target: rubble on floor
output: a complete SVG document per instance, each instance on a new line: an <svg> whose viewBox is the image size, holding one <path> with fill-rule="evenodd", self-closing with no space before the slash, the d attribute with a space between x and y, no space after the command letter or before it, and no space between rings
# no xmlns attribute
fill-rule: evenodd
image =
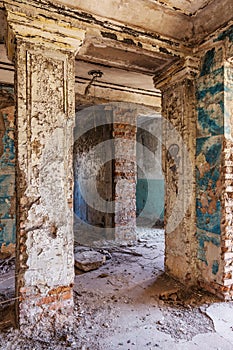
<svg viewBox="0 0 233 350"><path fill-rule="evenodd" d="M153 349L196 350L232 350L233 346L232 315L233 304L221 302L214 296L197 289L189 290L179 283L164 274L163 261L164 242L163 231L154 229L138 228L139 238L137 244L132 246L124 245L119 245L113 242L102 242L102 247L97 243L92 248L84 247L74 248L86 251L96 251L107 257L105 264L94 270L76 275L74 290L75 307L73 328L65 329L64 333L56 334L50 343L36 341L22 336L17 330L11 329L0 333L0 350L32 350L61 350L65 349L88 350L148 350ZM0 275L0 293L4 293L3 283L4 279Z"/></svg>
<svg viewBox="0 0 233 350"><path fill-rule="evenodd" d="M15 269L15 244L12 244L12 243L6 246L5 244L3 244L1 245L0 254L0 275L8 273L10 271Z"/></svg>
<svg viewBox="0 0 233 350"><path fill-rule="evenodd" d="M9 272L10 271L15 269L15 257L11 257L10 255L5 255L3 254L0 258L0 275L3 275Z"/></svg>
<svg viewBox="0 0 233 350"><path fill-rule="evenodd" d="M106 262L106 256L98 252L92 250L88 250L88 251L77 252L74 257L75 259L75 268L76 266L79 270L87 272L93 270L97 269L101 266Z"/></svg>

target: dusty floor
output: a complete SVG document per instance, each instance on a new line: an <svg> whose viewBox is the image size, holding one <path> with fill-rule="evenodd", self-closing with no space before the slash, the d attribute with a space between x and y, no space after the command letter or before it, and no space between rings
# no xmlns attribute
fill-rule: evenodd
<svg viewBox="0 0 233 350"><path fill-rule="evenodd" d="M233 350L233 303L225 303L221 302L210 295L198 290L188 291L163 273L163 258L164 242L162 230L145 228L138 228L139 240L135 246L119 246L106 242L104 248L111 253L111 259L107 260L105 265L96 270L85 273L77 272L75 279L75 313L74 330L70 329L68 335L58 334L51 343L30 340L21 336L17 330L10 330L0 333L0 349L31 349L50 349L111 350L176 349L184 350L200 349ZM13 269L0 276L0 301L13 297ZM101 248L96 244L96 249Z"/></svg>

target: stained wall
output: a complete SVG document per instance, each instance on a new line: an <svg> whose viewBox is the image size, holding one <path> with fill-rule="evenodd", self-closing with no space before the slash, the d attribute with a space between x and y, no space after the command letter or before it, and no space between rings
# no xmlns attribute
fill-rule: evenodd
<svg viewBox="0 0 233 350"><path fill-rule="evenodd" d="M74 132L74 158L73 162L74 166L74 233L76 241L83 244L90 244L96 240L111 239L111 230L114 226L114 222L113 211L107 209L107 204L111 205L114 195L113 172L114 145L111 141L113 137L112 132L113 127L112 122L112 112L105 111L104 107L98 106L83 108L81 112L76 112L76 124Z"/></svg>
<svg viewBox="0 0 233 350"><path fill-rule="evenodd" d="M123 240L131 240L136 238L135 227L136 229L136 115L135 111L131 109L130 104L120 103L113 103L109 104L97 105L82 111L76 114L76 125L74 135L75 140L74 147L74 190L75 238L78 242L89 244L96 240L110 239Z"/></svg>
<svg viewBox="0 0 233 350"><path fill-rule="evenodd" d="M15 244L16 236L16 227L15 223L16 217L16 207L15 184L15 121L14 110L15 112L14 103L14 91L12 87L0 85L0 249L3 244L8 245L11 243Z"/></svg>
<svg viewBox="0 0 233 350"><path fill-rule="evenodd" d="M198 248L197 257L201 283L208 289L228 298L232 297L233 269L232 218L232 140L232 110L233 82L232 67L230 59L233 55L233 27L227 30L217 34L201 53L201 67L199 76L197 80L197 111L198 115L197 126L196 161L196 207Z"/></svg>
<svg viewBox="0 0 233 350"><path fill-rule="evenodd" d="M163 169L165 176L165 212L164 216L165 228L165 268L168 273L187 284L195 284L197 280L196 261L196 242L195 233L196 229L195 182L195 153L196 131L195 90L195 83L190 73L189 77L184 69L183 75L175 74L173 83L166 81L161 85L162 91L163 140Z"/></svg>

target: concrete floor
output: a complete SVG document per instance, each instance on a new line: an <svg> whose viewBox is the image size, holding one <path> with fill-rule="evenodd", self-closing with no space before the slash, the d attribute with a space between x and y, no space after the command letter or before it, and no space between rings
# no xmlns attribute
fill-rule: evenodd
<svg viewBox="0 0 233 350"><path fill-rule="evenodd" d="M0 349L45 349L116 350L171 349L190 350L194 349L233 350L233 303L227 303L221 302L211 295L199 290L187 290L181 285L164 274L163 267L164 236L162 230L147 228L138 228L139 242L133 246L118 246L113 243L105 242L104 249L111 252L112 258L97 270L84 273L77 272L75 279L75 315L74 328L65 339L57 338L48 344L19 336L18 331L12 330L0 334ZM0 280L0 291L1 295L13 288L13 284L9 285L9 281L13 281L13 270L6 277L2 276Z"/></svg>
<svg viewBox="0 0 233 350"><path fill-rule="evenodd" d="M186 291L183 286L166 276L163 271L164 236L163 231L149 228L138 228L139 242L135 247L123 247L123 249L130 249L143 255L141 257L118 253L114 253L112 259L98 270L76 276L75 290L78 295L80 306L83 313L88 310L89 314L85 316L80 327L84 349L96 349L111 350L120 349L124 350L161 349L219 349L229 350L233 348L233 304L221 302L211 295L198 290Z"/></svg>

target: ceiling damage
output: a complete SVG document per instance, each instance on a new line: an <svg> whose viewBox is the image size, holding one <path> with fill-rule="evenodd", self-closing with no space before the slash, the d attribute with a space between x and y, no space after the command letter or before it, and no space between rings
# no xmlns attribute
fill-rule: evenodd
<svg viewBox="0 0 233 350"><path fill-rule="evenodd" d="M192 16L197 14L197 12L203 9L215 0L161 0L163 1L157 0L149 0L152 2L177 11L177 10L188 16Z"/></svg>
<svg viewBox="0 0 233 350"><path fill-rule="evenodd" d="M151 97L159 92L153 87L153 76L158 76L162 72L167 70L172 66L186 57L192 56L194 47L208 38L208 34L222 27L233 15L233 0L104 0L100 1L86 0L58 0L54 1L38 0L5 0L0 2L0 40L3 44L6 26L4 19L4 6L15 6L21 12L21 3L33 4L40 15L36 20L40 20L49 15L56 22L56 17L63 16L65 22L69 17L73 24L85 30L85 37L81 47L76 57L76 79L79 83L79 87L84 87L89 81L88 71L94 69L103 71L103 76L95 85L115 86L116 92L120 85L122 89L135 89L143 93L147 92ZM7 60L2 47L1 51L0 70L13 82L13 65ZM219 16L216 22L216 12Z"/></svg>

